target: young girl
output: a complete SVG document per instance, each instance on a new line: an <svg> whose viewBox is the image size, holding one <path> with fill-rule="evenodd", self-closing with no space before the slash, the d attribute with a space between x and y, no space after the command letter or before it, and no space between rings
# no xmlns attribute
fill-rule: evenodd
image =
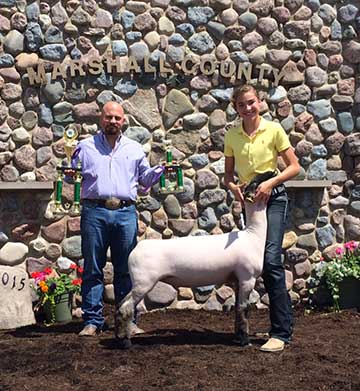
<svg viewBox="0 0 360 391"><path fill-rule="evenodd" d="M289 343L292 333L293 319L291 301L285 285L285 270L281 260L282 243L284 234L288 203L288 198L283 183L297 175L300 169L298 162L287 136L281 125L275 122L266 120L260 116L260 101L256 90L251 85L245 85L235 90L233 96L233 104L238 114L242 120L240 125L229 129L225 137L225 184L232 192L237 200L243 204L244 200L240 185L236 184L234 178L235 167L241 183L249 183L257 174L269 171L277 171L278 175L260 184L256 190L255 201L262 200L267 202L267 214L268 226L264 262L263 276L264 284L269 296L270 306L270 319L271 323L270 338L259 350L273 352L284 350L285 343ZM277 160L279 154L287 166L281 173L277 169Z"/></svg>

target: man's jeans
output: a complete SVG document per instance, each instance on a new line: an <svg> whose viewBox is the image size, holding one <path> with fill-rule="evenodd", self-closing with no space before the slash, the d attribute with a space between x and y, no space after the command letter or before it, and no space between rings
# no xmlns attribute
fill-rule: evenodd
<svg viewBox="0 0 360 391"><path fill-rule="evenodd" d="M83 318L86 325L90 324L94 325L99 329L103 328L104 320L102 313L103 305L102 298L104 289L103 280L103 269L106 263L106 256L107 250L110 246L111 252L111 256L114 272L114 282L115 302L120 302L128 293L131 289L131 282L128 270L128 257L132 249L135 247L137 239L137 217L135 205L133 205L115 210L110 210L91 202L84 201L81 217L82 252L84 259L84 267L82 289L82 302Z"/></svg>
<svg viewBox="0 0 360 391"><path fill-rule="evenodd" d="M285 192L280 194L271 196L268 202L267 211L267 219L268 223L263 275L264 284L269 296L270 306L270 315L271 325L270 336L283 340L285 342L289 342L292 334L293 324L293 317L291 300L286 288L285 277L285 269L281 260L282 246L288 207L288 198Z"/></svg>

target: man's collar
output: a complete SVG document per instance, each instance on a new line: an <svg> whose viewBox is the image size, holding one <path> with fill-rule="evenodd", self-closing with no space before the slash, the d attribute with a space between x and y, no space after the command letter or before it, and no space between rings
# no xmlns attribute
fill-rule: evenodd
<svg viewBox="0 0 360 391"><path fill-rule="evenodd" d="M124 137L121 131L116 141L115 145L122 144L124 140L125 135ZM105 134L103 130L101 128L101 133L102 141L107 143L108 145L108 142Z"/></svg>

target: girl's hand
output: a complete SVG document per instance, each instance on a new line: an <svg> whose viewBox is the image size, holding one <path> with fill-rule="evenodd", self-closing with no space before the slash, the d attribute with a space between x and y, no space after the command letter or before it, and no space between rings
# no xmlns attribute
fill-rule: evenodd
<svg viewBox="0 0 360 391"><path fill-rule="evenodd" d="M238 185L234 185L230 187L230 189L234 195L234 196L236 200L241 202L241 205L244 206L244 198L242 192L242 188Z"/></svg>
<svg viewBox="0 0 360 391"><path fill-rule="evenodd" d="M266 203L267 203L271 195L271 194L273 187L272 181L270 178L270 180L263 182L258 186L256 191L255 198L256 201L263 201Z"/></svg>

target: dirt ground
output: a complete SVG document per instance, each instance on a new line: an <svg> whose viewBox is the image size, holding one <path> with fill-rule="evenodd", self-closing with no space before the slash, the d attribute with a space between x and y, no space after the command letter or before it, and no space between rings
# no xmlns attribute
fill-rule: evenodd
<svg viewBox="0 0 360 391"><path fill-rule="evenodd" d="M34 390L117 391L144 390L201 391L224 390L259 391L263 390L308 391L319 390L360 391L360 313L355 310L349 310L338 314L330 313L312 313L307 315L299 308L296 312L296 322L293 342L282 353L272 354L259 352L259 346L265 341L254 333L267 331L269 313L265 310L251 312L252 347L240 348L232 343L233 313L194 311L163 311L150 313L142 316L138 324L147 332L133 339L134 347L124 352L117 347L111 328L95 338L80 338L76 335L81 329L81 321L74 321L65 325L56 325L48 328L40 324L15 330L0 332L0 391Z"/></svg>

